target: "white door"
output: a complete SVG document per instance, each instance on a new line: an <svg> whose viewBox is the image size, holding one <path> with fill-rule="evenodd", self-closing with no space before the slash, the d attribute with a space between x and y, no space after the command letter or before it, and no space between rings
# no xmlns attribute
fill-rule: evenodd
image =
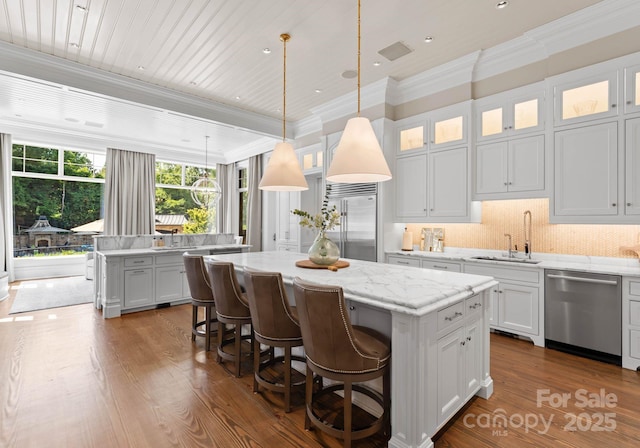
<svg viewBox="0 0 640 448"><path fill-rule="evenodd" d="M468 215L468 160L466 147L463 147L444 151L429 153L429 217L463 217Z"/></svg>
<svg viewBox="0 0 640 448"><path fill-rule="evenodd" d="M538 334L538 288L507 283L501 283L499 289L498 307L499 311L499 327L536 335Z"/></svg>
<svg viewBox="0 0 640 448"><path fill-rule="evenodd" d="M508 191L529 191L544 190L544 173L545 169L544 158L544 135L517 139L509 141L508 162L508 178L507 185Z"/></svg>
<svg viewBox="0 0 640 448"><path fill-rule="evenodd" d="M478 145L476 148L476 194L491 193L499 193L507 191L507 142Z"/></svg>
<svg viewBox="0 0 640 448"><path fill-rule="evenodd" d="M625 167L626 171L625 196L625 213L628 215L640 215L640 118L631 119L626 121L626 152Z"/></svg>
<svg viewBox="0 0 640 448"><path fill-rule="evenodd" d="M396 158L396 171L394 177L396 192L396 216L399 218L427 217L427 154L421 154L408 157Z"/></svg>

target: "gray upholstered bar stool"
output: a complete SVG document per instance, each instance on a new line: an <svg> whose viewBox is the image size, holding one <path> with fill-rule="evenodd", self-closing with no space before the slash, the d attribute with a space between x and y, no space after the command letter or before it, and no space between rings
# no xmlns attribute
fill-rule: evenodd
<svg viewBox="0 0 640 448"><path fill-rule="evenodd" d="M389 412L390 408L390 365L391 355L390 340L373 329L351 325L343 294L342 288L335 286L325 286L306 282L296 277L293 284L294 294L307 362L306 387L305 399L306 405L305 429L310 429L312 425L330 435L344 440L344 447L351 447L351 441L370 436L382 430L386 436L390 436ZM353 428L352 413L353 409L352 396L353 391L359 392L371 398L381 409L381 415L366 427ZM329 394L336 400L340 397L333 392L343 390L342 408L329 412L324 408L322 414L317 410L316 403ZM340 383L314 391L313 373ZM379 378L383 378L383 390L382 394L359 383Z"/></svg>
<svg viewBox="0 0 640 448"><path fill-rule="evenodd" d="M194 342L197 336L205 338L205 346L206 352L210 350L211 340L211 336L217 334L217 321L214 300L210 282L204 265L203 256L184 253L183 258L191 297L192 313L192 334L191 338ZM204 308L204 320L198 321L199 308Z"/></svg>
<svg viewBox="0 0 640 448"><path fill-rule="evenodd" d="M232 361L234 365L234 373L236 377L241 377L241 366L243 354L242 347L242 341L249 340L252 345L253 335L253 329L250 334L242 335L242 325L251 325L251 318L247 299L238 282L233 264L229 262L206 260L205 264L212 287L213 294L216 305L216 311L218 323L218 336L217 361L221 364L225 361ZM233 329L232 337L228 337L226 325L231 325ZM229 352L224 349L233 343L233 351ZM250 355L250 351L245 354Z"/></svg>
<svg viewBox="0 0 640 448"><path fill-rule="evenodd" d="M258 392L260 386L272 391L284 393L284 406L285 412L290 412L291 406L291 389L298 389L302 391L304 386L304 377L296 371L292 370L292 360L304 362L304 358L292 354L292 347L298 347L303 345L302 337L297 320L295 307L290 306L280 273L255 271L244 268L244 282L250 310L254 333L254 392ZM261 362L260 351L260 344L283 349L285 355L275 357L271 356L268 362ZM274 375L270 371L284 361L282 374ZM299 376L298 381L292 381L292 374Z"/></svg>

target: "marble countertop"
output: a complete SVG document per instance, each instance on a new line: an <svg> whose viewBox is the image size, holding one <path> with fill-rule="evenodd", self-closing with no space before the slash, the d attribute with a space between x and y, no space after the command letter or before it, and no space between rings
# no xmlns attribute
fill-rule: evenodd
<svg viewBox="0 0 640 448"><path fill-rule="evenodd" d="M639 259L625 258L598 257L574 255L563 255L539 253L534 253L531 259L541 261L537 264L489 260L479 260L471 258L477 256L488 256L501 257L505 255L503 251L497 251L477 249L451 248L441 252L411 251L386 251L387 255L399 255L409 257L456 261L470 262L500 266L536 269L559 269L617 275L640 276L640 263ZM516 258L524 258L523 253L517 253Z"/></svg>
<svg viewBox="0 0 640 448"><path fill-rule="evenodd" d="M219 244L215 245L190 246L186 247L171 247L167 246L161 247L134 248L130 249L120 249L98 250L97 253L106 256L128 256L151 255L173 254L194 251L205 251L242 250L246 250L251 247L250 245L230 244Z"/></svg>
<svg viewBox="0 0 640 448"><path fill-rule="evenodd" d="M469 297L496 284L492 277L431 270L381 263L346 259L351 265L335 272L324 269L308 269L296 267L294 262L308 259L307 254L282 251L262 252L211 255L204 258L233 262L239 271L246 267L256 270L282 273L284 283L291 284L294 278L298 277L311 282L342 287L346 298L380 308L415 315L424 315L436 309Z"/></svg>

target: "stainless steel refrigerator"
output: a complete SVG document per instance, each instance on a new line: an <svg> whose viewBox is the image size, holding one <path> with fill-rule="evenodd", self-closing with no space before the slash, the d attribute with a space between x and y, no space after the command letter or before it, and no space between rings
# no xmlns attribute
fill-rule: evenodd
<svg viewBox="0 0 640 448"><path fill-rule="evenodd" d="M341 216L340 225L333 230L326 233L328 237L339 245L341 257L355 259L371 261L377 261L376 239L377 205L377 184L332 184L331 191L329 195L329 207L335 206Z"/></svg>

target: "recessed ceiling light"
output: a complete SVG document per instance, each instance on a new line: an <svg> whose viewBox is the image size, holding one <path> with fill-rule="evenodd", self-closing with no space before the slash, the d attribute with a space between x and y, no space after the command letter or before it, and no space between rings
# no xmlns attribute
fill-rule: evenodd
<svg viewBox="0 0 640 448"><path fill-rule="evenodd" d="M136 67L138 68L137 69L141 71L144 71L145 69L145 67L141 65L140 65Z"/></svg>
<svg viewBox="0 0 640 448"><path fill-rule="evenodd" d="M376 61L372 63L374 64L373 65L377 67L381 65L381 62L380 61Z"/></svg>
<svg viewBox="0 0 640 448"><path fill-rule="evenodd" d="M503 1L499 1L496 5L497 10L498 9L502 9L508 6L508 1L506 0L501 0Z"/></svg>
<svg viewBox="0 0 640 448"><path fill-rule="evenodd" d="M69 44L70 46L70 47L74 48L78 48L80 47L79 44L78 44L74 42L73 42Z"/></svg>
<svg viewBox="0 0 640 448"><path fill-rule="evenodd" d="M355 70L345 70L341 75L343 78L348 79L352 79L357 77L357 71Z"/></svg>
<svg viewBox="0 0 640 448"><path fill-rule="evenodd" d="M428 37L425 37L424 41L426 42L424 43L429 43L433 42L433 40L434 38L430 36L426 36Z"/></svg>
<svg viewBox="0 0 640 448"><path fill-rule="evenodd" d="M87 12L88 8L84 6L77 4L76 3L75 8L83 12Z"/></svg>
<svg viewBox="0 0 640 448"><path fill-rule="evenodd" d="M270 54L271 52L272 51L268 48L265 48L262 50L264 54Z"/></svg>
<svg viewBox="0 0 640 448"><path fill-rule="evenodd" d="M320 93L323 91L320 89L315 89L315 93Z"/></svg>
<svg viewBox="0 0 640 448"><path fill-rule="evenodd" d="M242 98L240 96L236 96L235 99L235 100L239 100Z"/></svg>

